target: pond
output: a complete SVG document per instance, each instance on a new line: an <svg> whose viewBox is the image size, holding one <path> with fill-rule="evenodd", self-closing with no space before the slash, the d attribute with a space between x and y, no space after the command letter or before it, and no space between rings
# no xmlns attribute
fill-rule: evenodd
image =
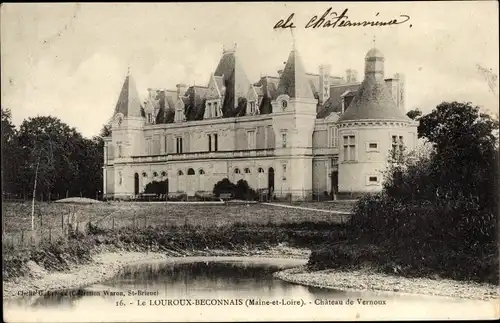
<svg viewBox="0 0 500 323"><path fill-rule="evenodd" d="M347 320L429 318L437 319L475 317L482 312L481 306L491 314L491 305L486 302L433 297L390 294L378 294L374 292L347 292L309 287L284 282L273 277L273 272L303 264L305 260L225 257L188 257L171 260L130 265L114 278L108 281L83 288L56 292L48 295L18 298L4 303L4 321L55 322L166 321L197 321L327 320Z"/></svg>

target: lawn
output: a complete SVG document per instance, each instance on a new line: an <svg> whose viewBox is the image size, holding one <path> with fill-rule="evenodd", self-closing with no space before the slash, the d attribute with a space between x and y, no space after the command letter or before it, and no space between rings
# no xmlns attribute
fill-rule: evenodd
<svg viewBox="0 0 500 323"><path fill-rule="evenodd" d="M130 226L142 227L152 225L183 225L188 223L192 225L205 227L227 225L235 223L261 224L272 223L328 222L335 223L345 221L346 216L313 211L278 207L261 204L230 204L226 205L208 204L174 204L130 202L118 202L91 204L74 204L48 203L36 203L35 212L35 228L60 228L63 215L76 214L79 222L85 222L89 221L103 227L114 228ZM5 202L2 209L4 232L17 232L23 230L31 230L31 202ZM298 204L309 208L346 210L345 206L337 206L333 203L320 202L316 203L311 202L306 204Z"/></svg>

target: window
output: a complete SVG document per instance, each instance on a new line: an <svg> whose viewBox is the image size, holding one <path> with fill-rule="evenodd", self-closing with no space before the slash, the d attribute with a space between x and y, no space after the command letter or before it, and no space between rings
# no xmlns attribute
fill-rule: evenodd
<svg viewBox="0 0 500 323"><path fill-rule="evenodd" d="M214 151L218 151L218 134L214 134L213 137L214 135Z"/></svg>
<svg viewBox="0 0 500 323"><path fill-rule="evenodd" d="M122 145L120 143L118 146L118 157L122 157L122 153L123 153L122 149Z"/></svg>
<svg viewBox="0 0 500 323"><path fill-rule="evenodd" d="M338 147L339 143L338 132L338 128L336 127L331 127L331 147Z"/></svg>
<svg viewBox="0 0 500 323"><path fill-rule="evenodd" d="M208 150L209 152L212 151L212 143L211 136L209 133L208 138Z"/></svg>
<svg viewBox="0 0 500 323"><path fill-rule="evenodd" d="M244 171L246 174L250 174L251 172L249 168L245 168Z"/></svg>
<svg viewBox="0 0 500 323"><path fill-rule="evenodd" d="M145 172L143 172L142 175L143 177L147 177L147 173Z"/></svg>
<svg viewBox="0 0 500 323"><path fill-rule="evenodd" d="M258 173L264 173L264 169L260 167L258 169Z"/></svg>
<svg viewBox="0 0 500 323"><path fill-rule="evenodd" d="M200 175L204 175L205 173L203 169L200 169L199 172Z"/></svg>
<svg viewBox="0 0 500 323"><path fill-rule="evenodd" d="M119 185L122 185L123 181L123 179L122 172L119 172Z"/></svg>
<svg viewBox="0 0 500 323"><path fill-rule="evenodd" d="M193 168L189 168L187 172L187 175L195 175L195 172Z"/></svg>
<svg viewBox="0 0 500 323"><path fill-rule="evenodd" d="M282 103L282 110L284 111L287 107L288 102L285 100L283 100Z"/></svg>
<svg viewBox="0 0 500 323"><path fill-rule="evenodd" d="M284 165L282 166L283 170L283 175L282 180L285 181L286 181L286 172L287 168L286 165Z"/></svg>
<svg viewBox="0 0 500 323"><path fill-rule="evenodd" d="M240 172L239 168L235 168L234 171L235 174L240 174Z"/></svg>
<svg viewBox="0 0 500 323"><path fill-rule="evenodd" d="M254 114L255 112L255 101L250 101L249 104L249 110L250 114Z"/></svg>
<svg viewBox="0 0 500 323"><path fill-rule="evenodd" d="M354 97L353 96L349 96L344 98L344 111L348 109Z"/></svg>
<svg viewBox="0 0 500 323"><path fill-rule="evenodd" d="M380 180L379 176L375 175L368 175L366 179L366 185L380 185Z"/></svg>
<svg viewBox="0 0 500 323"><path fill-rule="evenodd" d="M344 155L344 161L355 161L356 159L356 151L355 136L351 135L349 136L345 136L343 137Z"/></svg>
<svg viewBox="0 0 500 323"><path fill-rule="evenodd" d="M255 149L256 145L256 136L255 131L248 131L247 134L247 145L248 149Z"/></svg>
<svg viewBox="0 0 500 323"><path fill-rule="evenodd" d="M153 172L153 176L156 177L158 176L158 173L157 172Z"/></svg>
<svg viewBox="0 0 500 323"><path fill-rule="evenodd" d="M212 105L211 103L207 103L207 110L208 112L207 117L210 118L212 117Z"/></svg>
<svg viewBox="0 0 500 323"><path fill-rule="evenodd" d="M331 160L331 167L333 168L338 166L338 157L333 157Z"/></svg>
<svg viewBox="0 0 500 323"><path fill-rule="evenodd" d="M377 143L369 143L369 148L372 149L377 149L378 147Z"/></svg>
<svg viewBox="0 0 500 323"><path fill-rule="evenodd" d="M404 149L404 141L403 136L392 136L392 156L394 159L402 157Z"/></svg>
<svg viewBox="0 0 500 323"><path fill-rule="evenodd" d="M147 115L147 121L148 123L152 123L152 115L153 114L149 113Z"/></svg>
<svg viewBox="0 0 500 323"><path fill-rule="evenodd" d="M181 137L176 137L176 152L178 153L182 153L183 151L183 141Z"/></svg>
<svg viewBox="0 0 500 323"><path fill-rule="evenodd" d="M166 148L168 148L167 144L168 146L168 141L167 141L168 139L166 135L164 138L164 152L167 153L168 149Z"/></svg>
<svg viewBox="0 0 500 323"><path fill-rule="evenodd" d="M378 152L379 150L378 143L376 142L371 142L367 143L367 151L370 152Z"/></svg>
<svg viewBox="0 0 500 323"><path fill-rule="evenodd" d="M146 140L146 153L149 155L151 155L152 151L151 139L149 138L147 139Z"/></svg>
<svg viewBox="0 0 500 323"><path fill-rule="evenodd" d="M282 148L286 148L287 146L287 135L286 133L282 133Z"/></svg>
<svg viewBox="0 0 500 323"><path fill-rule="evenodd" d="M166 172L164 170L162 173L161 171L161 176L164 177L166 176Z"/></svg>
<svg viewBox="0 0 500 323"><path fill-rule="evenodd" d="M180 176L184 175L182 170L179 170L178 173L179 177Z"/></svg>
<svg viewBox="0 0 500 323"><path fill-rule="evenodd" d="M216 118L218 115L218 106L217 102L214 102L213 104L214 110L214 114L213 114Z"/></svg>

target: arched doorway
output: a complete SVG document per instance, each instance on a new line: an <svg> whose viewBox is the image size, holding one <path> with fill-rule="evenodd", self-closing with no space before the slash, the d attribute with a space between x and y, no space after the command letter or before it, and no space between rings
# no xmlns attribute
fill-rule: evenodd
<svg viewBox="0 0 500 323"><path fill-rule="evenodd" d="M140 174L136 173L134 175L134 194L137 195L139 194L139 175Z"/></svg>
<svg viewBox="0 0 500 323"><path fill-rule="evenodd" d="M333 171L331 174L331 185L332 195L334 195L338 193L338 171Z"/></svg>
<svg viewBox="0 0 500 323"><path fill-rule="evenodd" d="M269 199L271 199L273 195L274 191L274 187L275 183L274 178L274 170L271 166L268 170L268 189Z"/></svg>

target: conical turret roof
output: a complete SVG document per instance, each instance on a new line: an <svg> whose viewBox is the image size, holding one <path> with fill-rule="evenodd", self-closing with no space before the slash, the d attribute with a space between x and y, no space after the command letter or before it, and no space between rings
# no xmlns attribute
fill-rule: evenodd
<svg viewBox="0 0 500 323"><path fill-rule="evenodd" d="M290 53L278 85L278 95L287 94L291 98L300 98L315 99L312 91L302 63L298 51L294 48Z"/></svg>
<svg viewBox="0 0 500 323"><path fill-rule="evenodd" d="M383 62L384 58L382 53L377 49L373 48L367 54L365 58L365 77L351 103L343 115L339 118L339 122L345 121L368 120L390 120L409 121L410 119L406 116L402 110L398 108L385 83L383 76Z"/></svg>
<svg viewBox="0 0 500 323"><path fill-rule="evenodd" d="M141 111L142 107L141 103L135 83L131 75L129 73L124 81L115 109L114 114L121 113L126 117L141 117Z"/></svg>

